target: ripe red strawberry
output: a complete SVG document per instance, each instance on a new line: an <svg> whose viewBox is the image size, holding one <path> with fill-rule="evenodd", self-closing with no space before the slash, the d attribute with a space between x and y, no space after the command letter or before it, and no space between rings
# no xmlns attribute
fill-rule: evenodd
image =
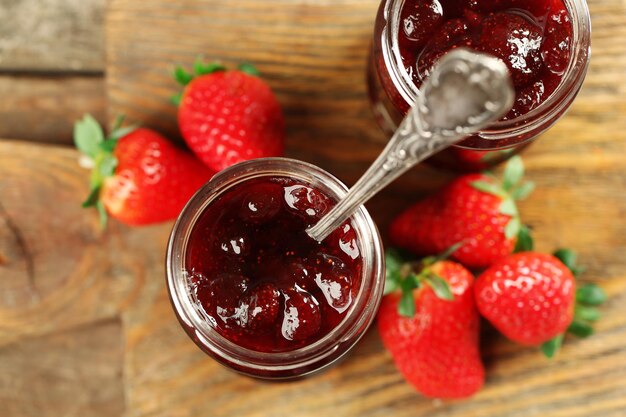
<svg viewBox="0 0 626 417"><path fill-rule="evenodd" d="M484 370L479 351L479 317L473 295L473 277L469 271L459 264L448 261L436 261L417 274L412 273L412 267L398 262L392 255L388 255L386 295L383 299L378 315L378 328L384 345L390 352L398 369L410 384L423 395L433 398L463 398L475 394L484 384ZM396 291L399 287L403 292Z"/></svg>
<svg viewBox="0 0 626 417"><path fill-rule="evenodd" d="M481 314L509 339L521 344L534 346L544 344L543 349L547 356L552 356L560 344L564 333L573 325L573 331L580 336L587 336L592 332L587 322L598 318L597 312L584 304L596 305L604 301L605 296L599 288L592 286L583 287L582 292L577 292L574 275L567 266L573 268L575 255L570 251L561 250L554 254L565 260L563 262L555 256L533 252L525 252L517 253L499 261L482 273L477 280L474 288L478 308ZM573 323L575 314L577 321Z"/></svg>
<svg viewBox="0 0 626 417"><path fill-rule="evenodd" d="M280 106L272 91L251 66L242 66L240 70L226 71L224 67L215 64L207 65L196 63L197 78L180 68L175 73L177 80L186 86L179 100L178 120L181 133L188 145L201 160L213 170L218 171L242 161L263 157L280 156L284 153L285 124Z"/></svg>
<svg viewBox="0 0 626 417"><path fill-rule="evenodd" d="M87 116L77 123L75 129L75 145L95 164L91 179L91 193L84 206L97 206L104 224L106 213L128 225L143 225L175 219L190 198L214 173L188 153L178 148L158 133L145 128L129 129L116 129L110 137L105 139L101 128L93 118Z"/></svg>
<svg viewBox="0 0 626 417"><path fill-rule="evenodd" d="M511 253L515 247L521 232L528 232L521 224L515 200L526 197L533 190L533 183L521 183L523 168L522 159L516 156L508 162L502 181L486 174L468 174L458 178L436 193L415 204L395 219L390 228L390 238L393 245L409 250L418 255L428 255L442 252L456 243L462 244L452 257L469 268L483 268Z"/></svg>

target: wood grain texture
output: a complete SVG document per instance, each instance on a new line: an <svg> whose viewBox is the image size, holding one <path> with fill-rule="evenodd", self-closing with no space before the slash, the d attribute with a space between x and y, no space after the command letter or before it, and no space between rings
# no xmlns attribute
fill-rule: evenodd
<svg viewBox="0 0 626 417"><path fill-rule="evenodd" d="M535 350L515 346L488 330L483 347L488 373L487 385L474 399L462 402L440 402L421 399L401 379L372 331L347 360L324 374L293 383L269 384L234 375L204 356L183 335L173 317L162 288L151 304L128 313L126 370L128 407L131 416L193 416L207 412L214 416L375 416L623 416L626 411L626 272L626 225L622 220L626 211L626 84L623 80L626 73L626 5L620 0L590 0L593 23L593 59L585 86L567 116L525 153L530 178L537 183L537 192L520 207L526 220L536 231L538 249L546 251L566 245L579 251L588 269L584 279L600 282L611 296L596 336L586 341L569 340L560 356L550 363ZM111 0L106 24L108 71L109 114L124 113L176 138L175 111L166 100L177 89L169 74L174 63L191 63L198 54L233 65L241 61L255 62L276 93L284 108L288 125L288 155L321 165L351 185L383 147L385 139L371 118L363 73L378 0L302 1L292 0L252 1L150 1ZM367 205L384 232L391 218L409 203L448 180L451 175L418 166ZM130 23L143 27L135 31Z"/></svg>
<svg viewBox="0 0 626 417"><path fill-rule="evenodd" d="M72 135L74 122L86 113L90 113L101 123L106 123L106 106L104 76L47 75L5 75L0 77L0 95L6 98L0 102L0 137L69 145L73 143Z"/></svg>
<svg viewBox="0 0 626 417"><path fill-rule="evenodd" d="M3 99L0 103L0 137L61 144L72 144L72 122L85 113L90 112L100 121L105 122L104 63L104 41L103 37L105 0L1 0L0 5L0 95Z"/></svg>
<svg viewBox="0 0 626 417"><path fill-rule="evenodd" d="M0 5L0 71L57 72L102 72L104 68L103 43L103 17L106 0L1 0Z"/></svg>
<svg viewBox="0 0 626 417"><path fill-rule="evenodd" d="M322 374L292 383L270 384L239 376L217 365L197 349L175 321L164 286L163 254L171 224L131 230L114 223L104 235L98 229L95 213L78 209L87 186L87 173L77 168L75 150L0 141L0 364L4 370L16 361L29 377L40 383L43 376L32 369L60 355L53 342L48 353L46 341L67 333L67 353L87 347L103 352L83 338L80 328L99 339L123 340L123 356L93 356L124 373L125 416L320 416L503 416L622 417L626 408L626 226L622 219L626 213L626 90L622 79L626 69L625 5L618 0L590 0L594 23L593 46L594 57L586 84L568 115L526 152L527 175L539 185L535 194L521 206L523 216L535 230L540 251L566 245L579 251L588 270L583 279L600 283L611 296L594 337L583 341L569 339L557 359L548 362L535 350L514 345L486 329L483 348L488 378L485 388L473 399L461 402L429 401L414 393L396 371L372 330L344 362ZM362 73L377 1L218 0L145 1L111 0L107 21L109 114L121 113L175 135L175 115L166 98L176 89L168 74L174 62L191 62L198 53L230 63L247 60L256 62L281 99L288 121L290 155L319 164L352 184L383 146L384 138L370 116ZM451 175L419 166L368 204L383 233L391 217L412 201L448 180ZM33 410L28 391L0 378L0 399L12 398L10 415L24 416ZM90 398L91 380L47 398L36 405L64 412L75 396ZM108 390L116 381L104 370L95 377ZM22 352L45 356L30 366ZM100 323L109 323L106 331L98 334Z"/></svg>
<svg viewBox="0 0 626 417"><path fill-rule="evenodd" d="M2 206L0 290L0 369L7 370L8 379L0 379L0 399L8 399L12 416L36 415L34 409L68 410L71 416L76 398L98 403L93 388L102 385L98 393L111 392L120 382L111 378L111 369L124 369L125 416L317 416L331 413L343 416L525 416L534 414L556 416L621 416L626 405L626 264L622 256L626 247L626 224L613 222L616 214L626 212L626 202L622 194L626 177L621 165L626 149L606 151L583 148L587 158L552 145L560 141L541 141L526 156L530 178L538 182L538 192L521 208L528 221L536 227L542 250L548 250L565 242L582 252L583 261L590 267L585 279L600 282L611 296L595 336L585 341L569 340L556 360L549 362L534 349L518 347L487 330L482 347L488 371L487 386L474 399L462 402L427 401L413 392L396 371L372 330L346 360L324 373L298 382L272 384L241 377L225 369L199 351L179 327L170 306L164 284L163 255L171 224L131 230L114 223L105 235L97 230L95 213L77 208L87 186L87 173L75 167L77 153L69 149L0 141L0 199ZM69 364L67 373L80 376L87 356L97 371L86 381L60 381L50 396L40 388L45 381L62 377L44 372L51 363ZM107 324L108 330L98 333L99 323L117 323L108 317L121 317L122 335ZM33 392L21 389L26 380L13 376L18 368L35 387ZM111 353L122 338L123 356ZM394 211L403 203L391 199ZM34 277L28 280L29 258ZM117 399L107 415L115 415ZM63 340L63 350L57 348L56 340ZM578 182L578 187L568 187L568 181Z"/></svg>
<svg viewBox="0 0 626 417"><path fill-rule="evenodd" d="M37 336L119 316L120 309L134 300L145 278L143 257L137 257L125 234L115 225L103 233L94 214L81 208L81 202L85 197L89 173L78 166L78 154L73 150L0 140L0 347L28 336Z"/></svg>
<svg viewBox="0 0 626 417"><path fill-rule="evenodd" d="M0 348L0 408L3 416L26 417L112 417L121 416L125 408L123 387L122 362L123 350L121 324L118 320L100 322L84 327L44 337L24 340L14 344Z"/></svg>

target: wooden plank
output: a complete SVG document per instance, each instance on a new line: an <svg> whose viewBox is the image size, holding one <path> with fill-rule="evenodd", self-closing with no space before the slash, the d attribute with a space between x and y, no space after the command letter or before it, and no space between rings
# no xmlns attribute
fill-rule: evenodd
<svg viewBox="0 0 626 417"><path fill-rule="evenodd" d="M0 71L33 71L92 72L102 72L104 67L103 52L103 19L106 0L3 0L0 5L0 67Z"/></svg>
<svg viewBox="0 0 626 417"><path fill-rule="evenodd" d="M114 223L103 233L99 226L96 214L80 207L87 191L88 173L77 165L78 153L71 149L6 141L0 141L0 346L19 340L26 336L42 335L105 319L117 317L123 308L134 302L146 278L146 262L161 266L163 251L153 254L141 251L142 240L164 242L169 231L169 225L126 233L125 228ZM162 272L157 281L161 284Z"/></svg>
<svg viewBox="0 0 626 417"><path fill-rule="evenodd" d="M626 405L626 233L626 224L619 221L626 211L624 161L626 157L626 84L621 80L626 69L625 19L626 6L619 0L589 0L593 18L593 60L585 86L570 113L525 154L530 178L538 184L538 192L521 206L524 217L535 229L540 251L566 245L579 251L588 269L585 279L600 282L611 296L596 336L586 341L568 340L565 348L554 361L546 361L536 350L519 347L487 330L483 349L488 371L487 386L472 400L457 402L429 401L416 395L395 370L373 330L347 360L321 375L286 384L270 384L235 375L202 354L184 335L171 312L164 287L151 281L148 293L123 312L126 335L127 406L131 416L194 416L207 413L213 416L316 416L330 414L345 416L524 416L528 415L573 416L622 416ZM230 64L246 60L256 63L279 97L285 111L288 127L288 154L320 165L350 184L356 180L383 147L385 139L371 118L364 80L364 69L377 0L300 1L271 0L263 3L252 0L217 1L111 0L106 24L108 72L109 116L123 113L176 138L175 111L167 99L177 88L169 74L174 63L192 62L198 54ZM392 217L409 203L448 180L452 175L419 166L368 204L383 233Z"/></svg>
<svg viewBox="0 0 626 417"><path fill-rule="evenodd" d="M102 123L106 123L106 104L104 82L103 76L83 76L61 75L55 76L25 75L0 76L0 95L6 98L0 102L0 137L5 137L40 142L63 144L72 144L73 123L85 113L89 113Z"/></svg>
<svg viewBox="0 0 626 417"><path fill-rule="evenodd" d="M124 401L122 366L123 349L121 325L120 321L105 321L67 332L45 337L25 340L18 343L0 348L0 400L2 415L20 417L84 417L110 417L121 416L125 406Z"/></svg>

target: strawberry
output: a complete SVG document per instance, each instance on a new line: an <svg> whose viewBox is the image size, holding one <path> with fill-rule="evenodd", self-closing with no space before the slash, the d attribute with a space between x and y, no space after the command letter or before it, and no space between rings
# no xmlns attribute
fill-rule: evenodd
<svg viewBox="0 0 626 417"><path fill-rule="evenodd" d="M253 289L251 293L244 302L246 306L245 310L247 315L245 323L245 327L254 330L269 328L275 323L280 313L280 300L281 294L277 288L271 283L264 283Z"/></svg>
<svg viewBox="0 0 626 417"><path fill-rule="evenodd" d="M322 323L322 318L318 300L310 293L297 287L283 290L284 300L284 315L281 330L283 337L288 340L300 341L309 338L320 330Z"/></svg>
<svg viewBox="0 0 626 417"><path fill-rule="evenodd" d="M217 64L204 65L198 61L195 66L196 76L188 73L178 66L175 73L176 79L185 86L183 93L174 100L179 103L178 116L179 127L182 135L188 145L199 158L211 169L218 171L242 161L258 158L284 155L285 123L279 103L268 85L258 77L256 70L251 65L242 65L239 70L228 70Z"/></svg>
<svg viewBox="0 0 626 417"><path fill-rule="evenodd" d="M591 305L597 305L604 301L605 297L601 289L590 284L577 291L573 272L580 271L574 266L575 254L568 250L558 250L554 256L530 251L517 253L497 262L479 276L474 288L477 305L481 314L509 339L521 344L534 346L543 344L542 349L547 356L552 357L562 341L564 332L570 329L579 336L587 336L592 333L589 322L598 319L598 313Z"/></svg>
<svg viewBox="0 0 626 417"><path fill-rule="evenodd" d="M411 251L418 255L426 255L442 252L455 243L463 243L451 257L468 267L477 269L486 267L511 253L515 247L520 234L527 235L528 231L521 223L515 200L524 198L533 190L533 184L529 182L521 183L524 169L521 158L517 156L509 159L502 182L488 174L468 174L458 178L438 192L422 200L398 216L392 223L390 230L390 240L394 245Z"/></svg>
<svg viewBox="0 0 626 417"><path fill-rule="evenodd" d="M397 252L389 251L387 257L387 279L384 296L378 315L378 328L383 344L391 354L398 369L412 386L423 395L433 398L463 398L475 394L484 384L484 370L479 351L479 317L473 295L473 275L460 264L449 261L434 259L425 260L420 271L415 273L415 265L403 263Z"/></svg>
<svg viewBox="0 0 626 417"><path fill-rule="evenodd" d="M542 67L541 50L542 32L540 27L521 15L505 12L491 14L483 20L478 43L480 51L488 53L500 59L508 66L515 88L520 88L529 84L536 78Z"/></svg>
<svg viewBox="0 0 626 417"><path fill-rule="evenodd" d="M175 219L187 202L199 188L211 178L214 173L190 154L178 148L158 133L146 128L128 128L120 129L121 119L117 122L117 127L109 137L105 138L102 129L92 117L88 115L76 123L74 133L75 144L94 168L91 177L91 194L82 206L95 206L101 214L101 224L105 225L107 213L121 222L130 225L145 225Z"/></svg>

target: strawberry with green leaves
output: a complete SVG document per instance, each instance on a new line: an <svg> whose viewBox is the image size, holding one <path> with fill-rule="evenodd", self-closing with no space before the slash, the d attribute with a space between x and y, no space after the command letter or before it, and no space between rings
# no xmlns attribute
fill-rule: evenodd
<svg viewBox="0 0 626 417"><path fill-rule="evenodd" d="M510 159L506 166L502 181L489 174L470 174L461 176L436 193L420 201L398 216L393 222L390 229L390 239L393 245L410 251L418 255L429 255L442 252L455 243L462 242L461 246L451 257L471 269L484 268L513 252L520 235L525 239L529 230L523 225L515 202L528 196L535 186L530 182L522 182L524 169L521 157L517 156Z"/></svg>
<svg viewBox="0 0 626 417"><path fill-rule="evenodd" d="M391 354L398 369L409 383L423 395L432 398L466 398L477 392L484 385L484 370L479 351L479 317L473 294L473 275L460 264L438 258L428 258L418 263L409 263L394 250L387 253L387 278L385 293L378 315L378 329L384 345Z"/></svg>
<svg viewBox="0 0 626 417"><path fill-rule="evenodd" d="M574 276L582 270L575 266L576 254L570 250L562 249L551 255L528 251L517 253L501 260L483 272L478 278L474 288L478 308L482 315L503 334L511 340L524 345L542 346L542 351L551 358L562 342L564 333L568 331L580 337L589 336L592 332L591 323L599 318L599 312L594 306L601 304L606 298L603 291L593 284L588 284L577 289Z"/></svg>
<svg viewBox="0 0 626 417"><path fill-rule="evenodd" d="M123 119L119 119L112 133L106 138L101 127L91 116L87 115L74 126L74 140L77 147L93 169L91 176L91 192L83 207L96 207L100 213L102 225L106 222L107 214L128 225L145 225L175 219L187 202L199 188L213 176L214 172L206 167L191 154L179 148L158 133L147 128L120 128Z"/></svg>
<svg viewBox="0 0 626 417"><path fill-rule="evenodd" d="M175 79L185 87L181 95L175 97L174 101L178 104L178 121L181 134L192 151L211 169L218 171L242 161L258 158L282 156L284 152L285 130L285 123L279 103L268 85L262 80L254 67L248 64L241 65L238 70L229 70L218 64L207 64L197 61L194 67L195 74L190 74L180 67L175 70Z"/></svg>

